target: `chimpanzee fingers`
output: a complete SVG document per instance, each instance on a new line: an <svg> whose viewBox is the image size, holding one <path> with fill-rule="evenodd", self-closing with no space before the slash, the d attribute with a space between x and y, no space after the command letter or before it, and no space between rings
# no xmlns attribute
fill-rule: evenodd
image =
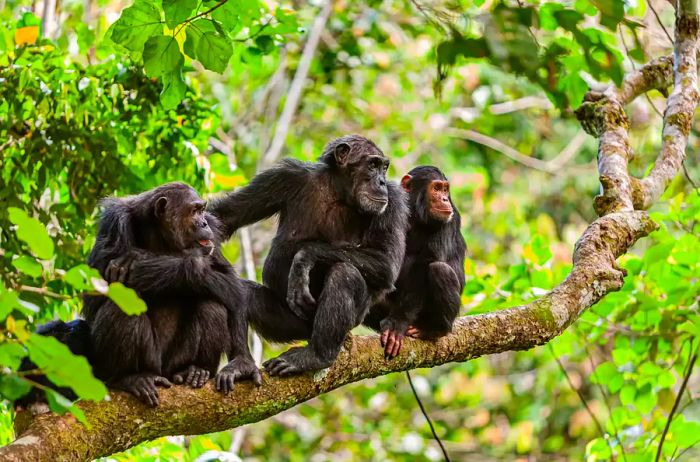
<svg viewBox="0 0 700 462"><path fill-rule="evenodd" d="M256 367L251 377L256 386L261 386L262 382L262 375L259 369Z"/></svg>
<svg viewBox="0 0 700 462"><path fill-rule="evenodd" d="M118 267L113 260L108 265L105 271L104 275L107 282L114 282L117 280L118 276Z"/></svg>
<svg viewBox="0 0 700 462"><path fill-rule="evenodd" d="M391 353L391 357L393 358L397 356L398 356L399 353L402 346L403 339L402 335L398 334L395 342L394 347Z"/></svg>
<svg viewBox="0 0 700 462"><path fill-rule="evenodd" d="M196 367L191 366L187 369L188 373L185 382L187 385L192 386L197 371Z"/></svg>
<svg viewBox="0 0 700 462"><path fill-rule="evenodd" d="M128 282L127 281L128 273L128 266L129 265L125 264L118 268L118 272L117 281L124 283Z"/></svg>
<svg viewBox="0 0 700 462"><path fill-rule="evenodd" d="M385 347L388 339L389 334L389 330L383 330L380 337L380 343L382 347Z"/></svg>
<svg viewBox="0 0 700 462"><path fill-rule="evenodd" d="M288 363L285 363L283 367L277 370L277 374L281 377L283 377L295 374L297 370L296 366L293 365Z"/></svg>
<svg viewBox="0 0 700 462"><path fill-rule="evenodd" d="M384 349L385 353L385 359L391 359L391 353L393 350L394 345L395 341L395 337L394 332L389 332L387 338Z"/></svg>
<svg viewBox="0 0 700 462"><path fill-rule="evenodd" d="M278 358L274 358L267 361L264 365L265 369L267 370L269 374L273 376L278 375L278 371L283 369L286 363L283 359Z"/></svg>
<svg viewBox="0 0 700 462"><path fill-rule="evenodd" d="M161 386L165 388L169 388L173 385L172 384L166 377L160 376L156 376L153 381L154 385Z"/></svg>

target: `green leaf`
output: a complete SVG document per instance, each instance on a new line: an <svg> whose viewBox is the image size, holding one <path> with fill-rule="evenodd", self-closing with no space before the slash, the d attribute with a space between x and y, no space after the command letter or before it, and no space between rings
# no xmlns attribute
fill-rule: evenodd
<svg viewBox="0 0 700 462"><path fill-rule="evenodd" d="M32 334L25 343L30 359L47 377L53 383L59 386L72 388L79 397L96 401L105 398L107 390L103 383L93 376L91 367L85 357L72 354L69 348L54 337Z"/></svg>
<svg viewBox="0 0 700 462"><path fill-rule="evenodd" d="M93 289L93 279L101 279L99 272L95 269L85 264L80 264L70 269L64 274L63 279L74 288L81 291Z"/></svg>
<svg viewBox="0 0 700 462"><path fill-rule="evenodd" d="M71 401L59 393L51 389L46 389L45 393L49 407L52 411L61 415L70 412L77 420L86 425L88 424L87 420L82 410L79 408Z"/></svg>
<svg viewBox="0 0 700 462"><path fill-rule="evenodd" d="M159 77L172 72L182 67L184 62L184 58L174 37L161 35L159 36L150 37L146 43L143 54L144 68L147 75L151 77Z"/></svg>
<svg viewBox="0 0 700 462"><path fill-rule="evenodd" d="M144 45L151 36L158 35L163 33L163 28L159 9L150 0L136 0L132 6L123 10L119 19L111 26L108 34L112 41L121 45L131 51L140 52L144 50Z"/></svg>
<svg viewBox="0 0 700 462"><path fill-rule="evenodd" d="M31 257L25 255L13 260L12 265L20 271L25 274L32 277L39 277L42 272L42 268L41 264Z"/></svg>
<svg viewBox="0 0 700 462"><path fill-rule="evenodd" d="M26 355L25 349L20 344L13 342L6 342L4 343L0 343L0 366L7 367L13 370L17 370L22 360Z"/></svg>
<svg viewBox="0 0 700 462"><path fill-rule="evenodd" d="M19 298L16 292L9 290L5 288L0 280L0 320L4 320L14 309L21 309L21 306Z"/></svg>
<svg viewBox="0 0 700 462"><path fill-rule="evenodd" d="M221 74L226 68L233 52L233 49L228 39L216 33L208 32L202 35L197 46L196 53L197 58L205 68Z"/></svg>
<svg viewBox="0 0 700 462"><path fill-rule="evenodd" d="M176 71L171 73L166 74L162 77L163 85L163 89L160 95L160 101L164 108L169 109L176 108L185 97L186 89L186 85L182 77L181 72Z"/></svg>
<svg viewBox="0 0 700 462"><path fill-rule="evenodd" d="M22 378L16 375L0 375L0 396L10 401L13 401L27 394L31 389L31 384Z"/></svg>
<svg viewBox="0 0 700 462"><path fill-rule="evenodd" d="M138 315L146 312L147 308L146 304L138 296L134 290L125 286L122 283L116 282L109 285L107 296L113 301L126 313L130 315Z"/></svg>
<svg viewBox="0 0 700 462"><path fill-rule="evenodd" d="M215 32L216 30L211 20L207 19L198 19L187 26L185 30L186 32L186 39L183 45L184 52L192 59L197 59L196 51L200 39L205 32Z"/></svg>
<svg viewBox="0 0 700 462"><path fill-rule="evenodd" d="M35 255L41 259L48 260L52 258L54 253L54 245L46 230L45 226L38 220L30 216L24 211L14 207L8 208L10 221L17 226L16 234L18 238L27 244Z"/></svg>
<svg viewBox="0 0 700 462"><path fill-rule="evenodd" d="M198 6L198 0L163 0L162 3L163 10L165 14L165 19L167 26L171 29L187 20L192 12ZM226 3L234 3L236 2L230 1Z"/></svg>
<svg viewBox="0 0 700 462"><path fill-rule="evenodd" d="M221 24L224 30L229 33L234 33L241 29L243 25L239 15L240 9L238 2L228 1L211 13L212 18Z"/></svg>

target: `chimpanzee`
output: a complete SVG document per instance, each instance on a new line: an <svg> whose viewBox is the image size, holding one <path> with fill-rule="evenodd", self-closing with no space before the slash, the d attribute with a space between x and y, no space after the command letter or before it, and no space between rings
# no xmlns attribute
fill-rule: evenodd
<svg viewBox="0 0 700 462"><path fill-rule="evenodd" d="M450 198L448 179L438 168L431 166L418 166L402 178L401 185L408 192L411 213L406 241L406 252L396 286L396 291L390 294L385 301L374 305L364 324L381 330L381 342L385 349L385 357L395 357L399 352L405 335L416 338L433 339L449 333L461 305L461 293L465 284L464 261L466 249L466 243L460 232L460 215Z"/></svg>
<svg viewBox="0 0 700 462"><path fill-rule="evenodd" d="M215 217L205 211L205 201L188 185L181 183L169 183L135 196L105 200L96 242L88 261L109 282L120 281L137 292L147 304L147 312L137 316L129 316L107 297L89 295L85 297L83 313L90 328L94 372L111 387L126 390L153 407L159 403L157 386L170 387L170 381L200 388L216 372L222 353L226 352L232 360L217 376L217 389L229 391L235 378L251 378L259 385L260 374L249 352L246 337L247 325L240 305L244 295L242 283L220 251L220 225Z"/></svg>
<svg viewBox="0 0 700 462"><path fill-rule="evenodd" d="M359 135L347 135L330 142L325 148L318 162L307 163L288 159L254 177L248 186L213 201L209 210L221 219L229 235L242 226L279 213L278 229L263 267L263 285L246 282L251 291L247 319L265 339L283 342L309 338L308 346L293 348L264 364L269 374L282 376L328 367L336 358L349 331L362 322L372 300L392 290L403 259L408 212L405 194L398 185L385 179L389 161L372 141Z"/></svg>
<svg viewBox="0 0 700 462"><path fill-rule="evenodd" d="M86 356L89 362L91 353L89 328L86 322L82 318L68 322L64 322L59 320L49 322L37 328L36 333L41 335L52 336L69 347L72 354ZM73 400L77 399L77 395L69 387L57 387L49 381L47 377L41 374L28 374L27 378L41 385L55 389L62 395L69 399ZM35 386L28 393L15 401L14 405L26 408L33 403L42 402L46 402L45 395L43 391ZM36 369L36 365L26 356L22 362L19 369L21 371L30 371Z"/></svg>

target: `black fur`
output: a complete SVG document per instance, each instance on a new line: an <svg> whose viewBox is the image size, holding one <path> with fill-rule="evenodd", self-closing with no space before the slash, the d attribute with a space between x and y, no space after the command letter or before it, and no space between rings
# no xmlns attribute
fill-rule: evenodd
<svg viewBox="0 0 700 462"><path fill-rule="evenodd" d="M309 346L292 349L265 364L266 369L273 375L285 375L327 367L334 361L348 332L362 322L372 300L379 298L393 289L403 258L408 211L405 194L397 184L386 181L387 158L373 142L360 136L350 134L328 144L318 162L306 163L288 159L256 176L247 187L222 197L211 204L209 210L223 220L228 235L241 227L279 213L278 229L263 269L263 285L247 282L250 298L247 319L265 339L283 342L308 338Z"/></svg>
<svg viewBox="0 0 700 462"><path fill-rule="evenodd" d="M85 296L83 314L90 328L94 373L110 386L128 391L150 405L158 405L158 386L170 386L170 380L200 388L216 371L223 352L235 359L238 369L220 371L216 383L227 392L233 385L233 378L248 377L260 381L260 375L250 355L246 341L233 342L232 337L240 341L247 324L239 322L243 287L233 269L220 252L221 233L218 221L204 210L204 202L190 186L180 183L169 183L135 196L105 200L96 242L87 262L110 282L119 281L135 290L148 306L147 313L130 317L105 296Z"/></svg>
<svg viewBox="0 0 700 462"><path fill-rule="evenodd" d="M432 180L448 180L438 168L430 166L421 166L411 170L409 201L411 213L406 241L406 252L395 290L385 302L374 305L364 324L382 331L382 342L387 356L392 357L399 353L402 340L410 325L412 336L429 339L442 336L450 332L461 305L460 297L465 284L464 263L466 244L460 230L461 220L460 213L449 198L453 213L452 219L446 223L434 219L430 214L427 190Z"/></svg>

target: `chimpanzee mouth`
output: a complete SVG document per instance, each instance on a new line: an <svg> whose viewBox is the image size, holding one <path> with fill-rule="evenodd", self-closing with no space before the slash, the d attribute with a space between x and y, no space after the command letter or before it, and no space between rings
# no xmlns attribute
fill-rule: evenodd
<svg viewBox="0 0 700 462"><path fill-rule="evenodd" d="M206 247L213 247L213 244L211 240L199 240L198 242L201 246Z"/></svg>

